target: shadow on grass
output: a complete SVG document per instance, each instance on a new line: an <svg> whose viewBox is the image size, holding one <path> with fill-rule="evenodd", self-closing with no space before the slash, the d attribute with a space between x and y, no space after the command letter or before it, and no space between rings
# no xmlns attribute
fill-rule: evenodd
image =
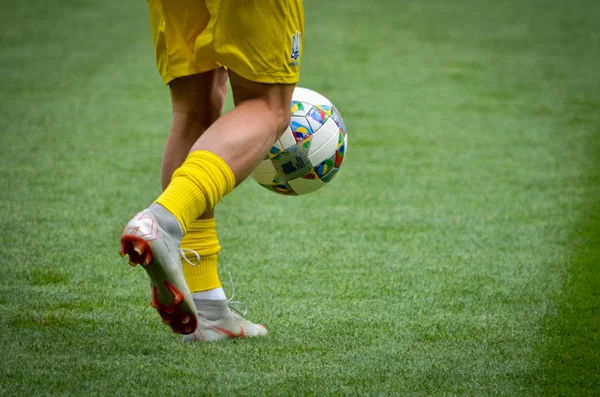
<svg viewBox="0 0 600 397"><path fill-rule="evenodd" d="M588 209L573 236L573 246L571 250L568 276L561 293L559 306L555 315L547 318L544 325L545 333L543 340L543 363L541 367L539 382L542 388L542 395L597 395L600 388L600 175L594 170L588 190ZM600 153L595 153L595 170L600 170Z"/></svg>

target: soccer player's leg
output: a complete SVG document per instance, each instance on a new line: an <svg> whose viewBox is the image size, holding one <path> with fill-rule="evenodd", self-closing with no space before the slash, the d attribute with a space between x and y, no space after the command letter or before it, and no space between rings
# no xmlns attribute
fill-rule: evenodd
<svg viewBox="0 0 600 397"><path fill-rule="evenodd" d="M220 248L213 211L209 211L191 224L181 242L181 248L184 252L182 259L183 274L196 305L199 318L203 322L214 321L217 327L223 330L234 329L236 337L241 329L244 336L254 336L265 333L264 327L256 325L237 316L234 322L218 273L217 261ZM162 174L163 189L170 183L173 172L180 166L196 141L221 115L226 93L227 72L221 68L213 71L175 79L169 84L173 110L173 124L168 138L163 161ZM206 325L202 328L208 340L215 340L228 336L222 332L214 331ZM196 332L196 339L200 339L200 333Z"/></svg>
<svg viewBox="0 0 600 397"><path fill-rule="evenodd" d="M169 84L171 96L173 116L173 121L164 153L161 179L163 190L167 187L175 170L179 168L189 153L192 146L197 140L222 114L227 88L228 73L223 67L211 71L176 79ZM201 292L211 298L221 298L225 301L225 295L220 282L217 269L217 254L221 250L217 237L213 211L209 211L193 222L188 230L181 243L181 249L187 252L188 260L182 256L183 273L192 294ZM194 266L190 265L196 260L196 254L200 259L200 264Z"/></svg>
<svg viewBox="0 0 600 397"><path fill-rule="evenodd" d="M161 178L162 190L166 189L176 169L180 167L188 155L192 147L198 139L222 114L227 91L228 74L224 68L218 68L210 71L177 78L168 83L169 87L172 107L172 124L165 147L161 172Z"/></svg>
<svg viewBox="0 0 600 397"><path fill-rule="evenodd" d="M217 121L201 136L193 147L189 159L197 152L206 151L217 154L230 166L238 184L246 177L263 158L274 142L289 124L289 108L294 85L255 83L230 72L230 79L234 96L235 108ZM188 263L183 263L185 276L192 291L199 290L193 295L198 312L198 324L194 333L183 338L187 341L215 341L229 338L263 336L267 334L265 327L246 320L240 314L230 310L224 297L211 294L215 287L220 285L216 271L216 258L210 258L209 253L219 249L214 225L204 219L204 225L198 221L189 228L184 240L189 242L189 247L195 244L189 233L199 232L202 227L206 227L201 241L196 241L195 245L200 255L205 255L196 267ZM162 201L167 194L175 189L170 186L165 193L158 201ZM214 266L212 275L206 271ZM191 254L188 261L194 261ZM203 264L204 259L208 260Z"/></svg>

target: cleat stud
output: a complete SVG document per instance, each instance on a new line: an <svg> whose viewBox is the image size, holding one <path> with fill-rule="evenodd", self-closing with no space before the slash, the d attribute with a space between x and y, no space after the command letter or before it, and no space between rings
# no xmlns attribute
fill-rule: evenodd
<svg viewBox="0 0 600 397"><path fill-rule="evenodd" d="M194 328L190 326L186 327L184 327L183 332L184 330L184 334L191 334L194 330Z"/></svg>
<svg viewBox="0 0 600 397"><path fill-rule="evenodd" d="M133 248L136 253L141 256L142 254L142 252L140 248L136 246Z"/></svg>
<svg viewBox="0 0 600 397"><path fill-rule="evenodd" d="M120 257L124 257L125 255L124 251L122 250L124 249L119 249L119 253Z"/></svg>
<svg viewBox="0 0 600 397"><path fill-rule="evenodd" d="M168 281L166 279L164 282L165 285L169 290L173 296L173 300L171 304L171 306L177 306L181 304L184 300L185 298L183 294L174 286Z"/></svg>
<svg viewBox="0 0 600 397"><path fill-rule="evenodd" d="M191 320L191 316L189 315L187 315L183 317L182 316L181 323L185 325L189 324Z"/></svg>
<svg viewBox="0 0 600 397"><path fill-rule="evenodd" d="M138 266L137 265L137 263L133 262L131 260L127 263L132 267Z"/></svg>
<svg viewBox="0 0 600 397"><path fill-rule="evenodd" d="M150 263L150 259L149 261L148 257L146 257L143 262L143 266L148 266Z"/></svg>
<svg viewBox="0 0 600 397"><path fill-rule="evenodd" d="M156 309L159 309L159 304L157 295L157 291L156 287L153 287L152 291L151 306Z"/></svg>
<svg viewBox="0 0 600 397"><path fill-rule="evenodd" d="M183 302L184 298L182 294L176 294L174 297L172 304L173 305L179 305Z"/></svg>
<svg viewBox="0 0 600 397"><path fill-rule="evenodd" d="M170 325L172 323L172 319L169 317L163 317L162 320L163 324L168 325Z"/></svg>

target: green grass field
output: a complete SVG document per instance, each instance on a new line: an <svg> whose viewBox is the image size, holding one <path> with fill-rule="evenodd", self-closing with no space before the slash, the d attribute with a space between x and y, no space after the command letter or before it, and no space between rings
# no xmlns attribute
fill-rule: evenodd
<svg viewBox="0 0 600 397"><path fill-rule="evenodd" d="M223 281L230 270L236 283L237 297L250 305L249 319L266 324L271 334L267 338L212 344L185 344L163 324L149 305L150 293L144 271L130 268L117 254L120 232L128 219L158 196L161 155L170 123L170 100L155 67L145 2L67 0L53 3L31 0L4 4L0 27L0 329L0 395L154 395L354 395L589 396L600 394L600 2L590 0L420 1L305 0L306 34L300 85L322 92L340 108L350 132L347 161L331 186L306 197L278 197L249 180L224 199L217 211Z"/></svg>

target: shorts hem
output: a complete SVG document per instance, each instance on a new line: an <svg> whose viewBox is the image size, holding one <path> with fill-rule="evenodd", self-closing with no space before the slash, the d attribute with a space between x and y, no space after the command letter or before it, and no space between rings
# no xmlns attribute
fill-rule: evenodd
<svg viewBox="0 0 600 397"><path fill-rule="evenodd" d="M297 84L299 80L299 73L291 74L280 74L256 73L249 71L245 71L235 70L228 68L245 79L258 83L269 84ZM224 67L223 65L216 63L205 63L193 69L169 69L169 71L161 75L166 86L175 79L178 78L207 72Z"/></svg>
<svg viewBox="0 0 600 397"><path fill-rule="evenodd" d="M257 83L272 84L297 84L299 80L299 73L291 74L277 74L261 73L261 74L252 72L236 70L229 68L234 72L242 77L246 79Z"/></svg>
<svg viewBox="0 0 600 397"><path fill-rule="evenodd" d="M167 72L163 74L161 72L161 78L162 76L165 85L167 85L175 79L177 78L189 76L193 75L207 72L218 69L222 67L222 65L215 63L205 63L193 69L185 69L181 70L176 68L175 69L171 69Z"/></svg>

